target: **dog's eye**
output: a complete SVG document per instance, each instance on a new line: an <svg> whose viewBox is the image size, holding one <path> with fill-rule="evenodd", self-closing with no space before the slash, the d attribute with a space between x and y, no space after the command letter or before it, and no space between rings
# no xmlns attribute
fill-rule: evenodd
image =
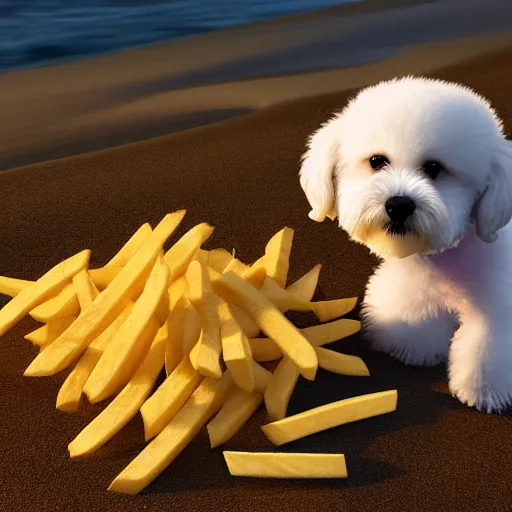
<svg viewBox="0 0 512 512"><path fill-rule="evenodd" d="M385 156L381 155L374 155L369 158L369 162L371 166L374 170L378 170L382 169L385 165L389 164L389 160Z"/></svg>
<svg viewBox="0 0 512 512"><path fill-rule="evenodd" d="M436 161L428 161L423 164L423 170L431 179L435 180L438 176L440 172L443 168L442 164Z"/></svg>

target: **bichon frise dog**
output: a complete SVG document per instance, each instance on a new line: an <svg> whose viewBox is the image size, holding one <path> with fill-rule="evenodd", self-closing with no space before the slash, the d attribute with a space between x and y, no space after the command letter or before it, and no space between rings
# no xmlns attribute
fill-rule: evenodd
<svg viewBox="0 0 512 512"><path fill-rule="evenodd" d="M512 143L504 137L502 123L487 101L466 87L436 80L409 77L376 84L363 90L339 113L312 135L300 171L300 182L312 208L309 216L316 221L338 217L340 226L356 241L365 245L384 260L369 281L362 309L365 329L376 349L387 352L409 365L431 365L448 361L450 391L464 403L489 412L498 411L512 404L512 222Z"/></svg>

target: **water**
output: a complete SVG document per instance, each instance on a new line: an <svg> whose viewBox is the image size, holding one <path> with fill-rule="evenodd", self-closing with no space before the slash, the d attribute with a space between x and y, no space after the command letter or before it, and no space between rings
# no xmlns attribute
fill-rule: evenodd
<svg viewBox="0 0 512 512"><path fill-rule="evenodd" d="M45 65L140 45L194 35L253 22L271 19L286 15L350 2L355 0L0 0L0 71Z"/></svg>

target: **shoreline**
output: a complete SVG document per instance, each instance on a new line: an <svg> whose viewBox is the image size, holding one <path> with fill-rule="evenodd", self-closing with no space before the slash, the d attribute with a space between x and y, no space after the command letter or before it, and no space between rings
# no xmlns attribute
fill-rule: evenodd
<svg viewBox="0 0 512 512"><path fill-rule="evenodd" d="M0 127L0 170L88 152L190 129L257 111L287 101L356 88L372 82L410 73L425 73L512 45L512 18L512 5L501 0L469 0L461 12L461 0L389 0L381 3L375 0L361 2L239 27L167 43L162 43L56 66L17 71L0 75L0 109L10 122ZM436 28L432 33L423 33L417 28L425 23ZM384 28L391 32L383 43L380 33Z"/></svg>

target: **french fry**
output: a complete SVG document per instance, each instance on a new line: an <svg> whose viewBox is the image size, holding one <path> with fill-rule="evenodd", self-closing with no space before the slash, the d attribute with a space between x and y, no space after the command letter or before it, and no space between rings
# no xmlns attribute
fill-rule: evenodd
<svg viewBox="0 0 512 512"><path fill-rule="evenodd" d="M86 269L83 269L74 276L73 277L72 281L79 304L82 311L88 308L98 296L99 292L97 288L90 277Z"/></svg>
<svg viewBox="0 0 512 512"><path fill-rule="evenodd" d="M288 291L279 287L272 279L266 279L260 289L263 295L279 309L284 312L289 310L302 311L313 311L321 322L329 321L344 315L351 311L357 305L357 298L348 298L313 302L301 300Z"/></svg>
<svg viewBox="0 0 512 512"><path fill-rule="evenodd" d="M328 323L303 329L300 331L315 348L326 344L331 343L352 335L360 331L362 325L359 321L347 319L341 319ZM249 340L254 360L260 362L272 361L282 357L283 353L277 344L269 338L253 338Z"/></svg>
<svg viewBox="0 0 512 512"><path fill-rule="evenodd" d="M23 280L4 276L0 276L0 293L11 297L15 296L28 287L34 283L34 281Z"/></svg>
<svg viewBox="0 0 512 512"><path fill-rule="evenodd" d="M188 314L185 323L183 332L182 345L183 354L188 354L195 345L199 339L201 332L201 318L199 314L193 305L188 301L186 306Z"/></svg>
<svg viewBox="0 0 512 512"><path fill-rule="evenodd" d="M43 352L36 357L24 373L28 376L37 376L52 375L65 368L80 355L90 342L103 331L137 294L151 269L166 240L174 231L180 223L185 213L184 210L165 216L131 259L107 288L103 291L89 308L53 343Z"/></svg>
<svg viewBox="0 0 512 512"><path fill-rule="evenodd" d="M219 273L222 273L227 265L231 260L232 256L229 252L224 249L215 249L208 252L208 258L207 265Z"/></svg>
<svg viewBox="0 0 512 512"><path fill-rule="evenodd" d="M265 255L264 264L266 269L267 275L273 279L281 288L285 288L289 269L289 260L293 241L294 231L293 229L286 227L273 236L267 244L265 250Z"/></svg>
<svg viewBox="0 0 512 512"><path fill-rule="evenodd" d="M175 280L184 274L200 246L210 237L214 230L214 228L206 223L202 223L195 226L182 236L166 253L164 257L165 261L169 267L171 276L171 280Z"/></svg>
<svg viewBox="0 0 512 512"><path fill-rule="evenodd" d="M265 263L265 255L263 255L250 266L253 268L262 267L266 268Z"/></svg>
<svg viewBox="0 0 512 512"><path fill-rule="evenodd" d="M30 311L30 316L35 320L44 323L49 323L58 319L70 316L77 316L80 312L80 307L73 284L69 283L56 295Z"/></svg>
<svg viewBox="0 0 512 512"><path fill-rule="evenodd" d="M54 341L76 320L76 316L68 316L53 321L25 335L24 338L36 345L48 345Z"/></svg>
<svg viewBox="0 0 512 512"><path fill-rule="evenodd" d="M331 372L343 375L356 376L369 376L370 374L366 365L362 359L358 357L344 354L323 348L317 347L315 350L317 354L320 367Z"/></svg>
<svg viewBox="0 0 512 512"><path fill-rule="evenodd" d="M189 398L200 383L202 378L194 369L188 357L184 357L180 363L176 368L157 389L144 403L140 409L144 425L145 439L147 441L159 434L163 429L176 415L181 408Z"/></svg>
<svg viewBox="0 0 512 512"><path fill-rule="evenodd" d="M84 386L97 363L100 359L105 349L128 318L133 308L133 303L129 303L123 312L94 340L88 346L62 385L59 391L56 402L56 408L64 412L74 412L78 409Z"/></svg>
<svg viewBox="0 0 512 512"><path fill-rule="evenodd" d="M188 284L184 275L171 283L168 289L169 297L169 309L172 311L182 296L186 294L188 289Z"/></svg>
<svg viewBox="0 0 512 512"><path fill-rule="evenodd" d="M201 324L196 311L191 309L193 307L183 293L172 309L169 319L169 329L168 340L166 346L165 362L166 374L169 375L173 371L184 356L188 354L193 345L196 343L201 331ZM189 336L185 341L185 334ZM189 339L192 335L193 339Z"/></svg>
<svg viewBox="0 0 512 512"><path fill-rule="evenodd" d="M254 392L261 394L265 393L269 383L272 376L272 373L253 360L252 361L253 371L255 383L254 388Z"/></svg>
<svg viewBox="0 0 512 512"><path fill-rule="evenodd" d="M249 343L247 338L235 320L231 318L231 321L225 323L221 328L222 348L223 358L236 386L248 392L252 392L255 387L255 378L253 370L253 360Z"/></svg>
<svg viewBox="0 0 512 512"><path fill-rule="evenodd" d="M33 284L22 291L10 300L0 311L0 336L4 334L17 323L34 308L49 298L77 273L88 265L90 254L90 250L85 250L69 258L58 264L46 273Z"/></svg>
<svg viewBox="0 0 512 512"><path fill-rule="evenodd" d="M100 290L105 290L121 271L123 267L115 266L108 266L100 268L94 269L89 269L89 274L96 287Z"/></svg>
<svg viewBox="0 0 512 512"><path fill-rule="evenodd" d="M268 413L272 418L281 419L285 417L289 401L299 378L299 370L289 358L284 357L280 362L271 377L264 395L266 409Z"/></svg>
<svg viewBox="0 0 512 512"><path fill-rule="evenodd" d="M327 322L345 315L354 309L357 303L357 297L347 298L324 301L311 302L312 310L320 321L321 322Z"/></svg>
<svg viewBox="0 0 512 512"><path fill-rule="evenodd" d="M344 454L291 453L264 453L236 452L224 451L223 454L231 476L238 476L268 478L344 478L348 476Z"/></svg>
<svg viewBox="0 0 512 512"><path fill-rule="evenodd" d="M311 301L313 297L318 284L319 276L322 266L321 264L317 264L309 271L306 274L286 288L288 292L294 295L296 299L307 302Z"/></svg>
<svg viewBox="0 0 512 512"><path fill-rule="evenodd" d="M267 278L266 272L265 268L261 267L257 267L253 269L249 268L246 273L242 276L244 280L251 284L251 285L257 289L260 289L266 280Z"/></svg>
<svg viewBox="0 0 512 512"><path fill-rule="evenodd" d="M255 288L234 273L230 272L223 275L212 283L215 292L226 301L243 308L250 314L259 326L268 336L272 338L281 349L299 368L303 376L310 380L314 379L318 365L318 360L314 349L303 335L283 316L279 310Z"/></svg>
<svg viewBox="0 0 512 512"><path fill-rule="evenodd" d="M153 232L149 223L145 223L139 227L139 228L105 266L106 267L122 267L128 263L128 262L150 235Z"/></svg>
<svg viewBox="0 0 512 512"><path fill-rule="evenodd" d="M165 364L166 374L169 375L176 367L183 357L183 333L188 313L186 308L187 304L186 298L182 296L172 310L168 322L168 337L166 345L165 358Z"/></svg>
<svg viewBox="0 0 512 512"><path fill-rule="evenodd" d="M263 426L262 430L272 443L277 446L305 437L318 432L348 423L395 411L397 406L397 390L392 390L359 396L327 404L281 420Z"/></svg>
<svg viewBox="0 0 512 512"><path fill-rule="evenodd" d="M84 386L83 390L91 403L95 403L111 396L126 384L138 367L148 351L159 327L155 314L161 301L168 298L167 291L167 285L169 278L169 269L161 255L157 260L141 295L137 300L129 317L106 348Z"/></svg>
<svg viewBox="0 0 512 512"><path fill-rule="evenodd" d="M222 374L222 369L220 363L221 346L220 325L217 309L218 309L218 299L213 292L207 268L198 261L192 261L187 270L186 274L189 292L189 300L199 313L201 317L202 329L198 343L192 350L190 355L192 364L196 370L200 375L216 379L220 378Z"/></svg>
<svg viewBox="0 0 512 512"><path fill-rule="evenodd" d="M242 277L251 269L238 259L233 256L224 269L222 273L233 272ZM253 269L256 270L258 269Z"/></svg>
<svg viewBox="0 0 512 512"><path fill-rule="evenodd" d="M120 267L124 265L138 249L143 241L151 232L150 224L145 223L139 229L113 258L109 261L105 267L114 267L112 268L89 269L89 273L95 285L101 289L104 289L120 271ZM8 278L0 276L0 293L4 293L12 296L33 282ZM37 321L48 322L57 319L56 313L46 313L47 308L50 309L50 306L58 307L58 301L50 303L46 309L42 307L53 299L50 299L31 312L31 316ZM61 314L67 317L66 313L74 315L79 314L78 303L70 298L72 286L69 286L67 295L60 300L65 304L68 302L65 298L66 296L71 302L67 310ZM10 291L14 293L7 293Z"/></svg>
<svg viewBox="0 0 512 512"><path fill-rule="evenodd" d="M208 251L203 249L198 249L195 254L194 259L205 265L208 265Z"/></svg>
<svg viewBox="0 0 512 512"><path fill-rule="evenodd" d="M167 325L165 324L158 332L153 341L150 349L141 365L124 388L94 420L86 426L68 446L71 458L90 454L103 445L125 426L137 413L152 389L164 362L164 355L167 336Z"/></svg>
<svg viewBox="0 0 512 512"><path fill-rule="evenodd" d="M245 391L241 389L235 389L217 414L207 425L207 429L212 449L226 442L236 434L259 407L263 399L260 394Z"/></svg>
<svg viewBox="0 0 512 512"><path fill-rule="evenodd" d="M233 387L230 375L227 371L219 381L205 378L184 406L157 437L120 473L110 485L109 490L122 493L135 494L139 492L155 479L182 451L209 420L222 406L227 399Z"/></svg>

